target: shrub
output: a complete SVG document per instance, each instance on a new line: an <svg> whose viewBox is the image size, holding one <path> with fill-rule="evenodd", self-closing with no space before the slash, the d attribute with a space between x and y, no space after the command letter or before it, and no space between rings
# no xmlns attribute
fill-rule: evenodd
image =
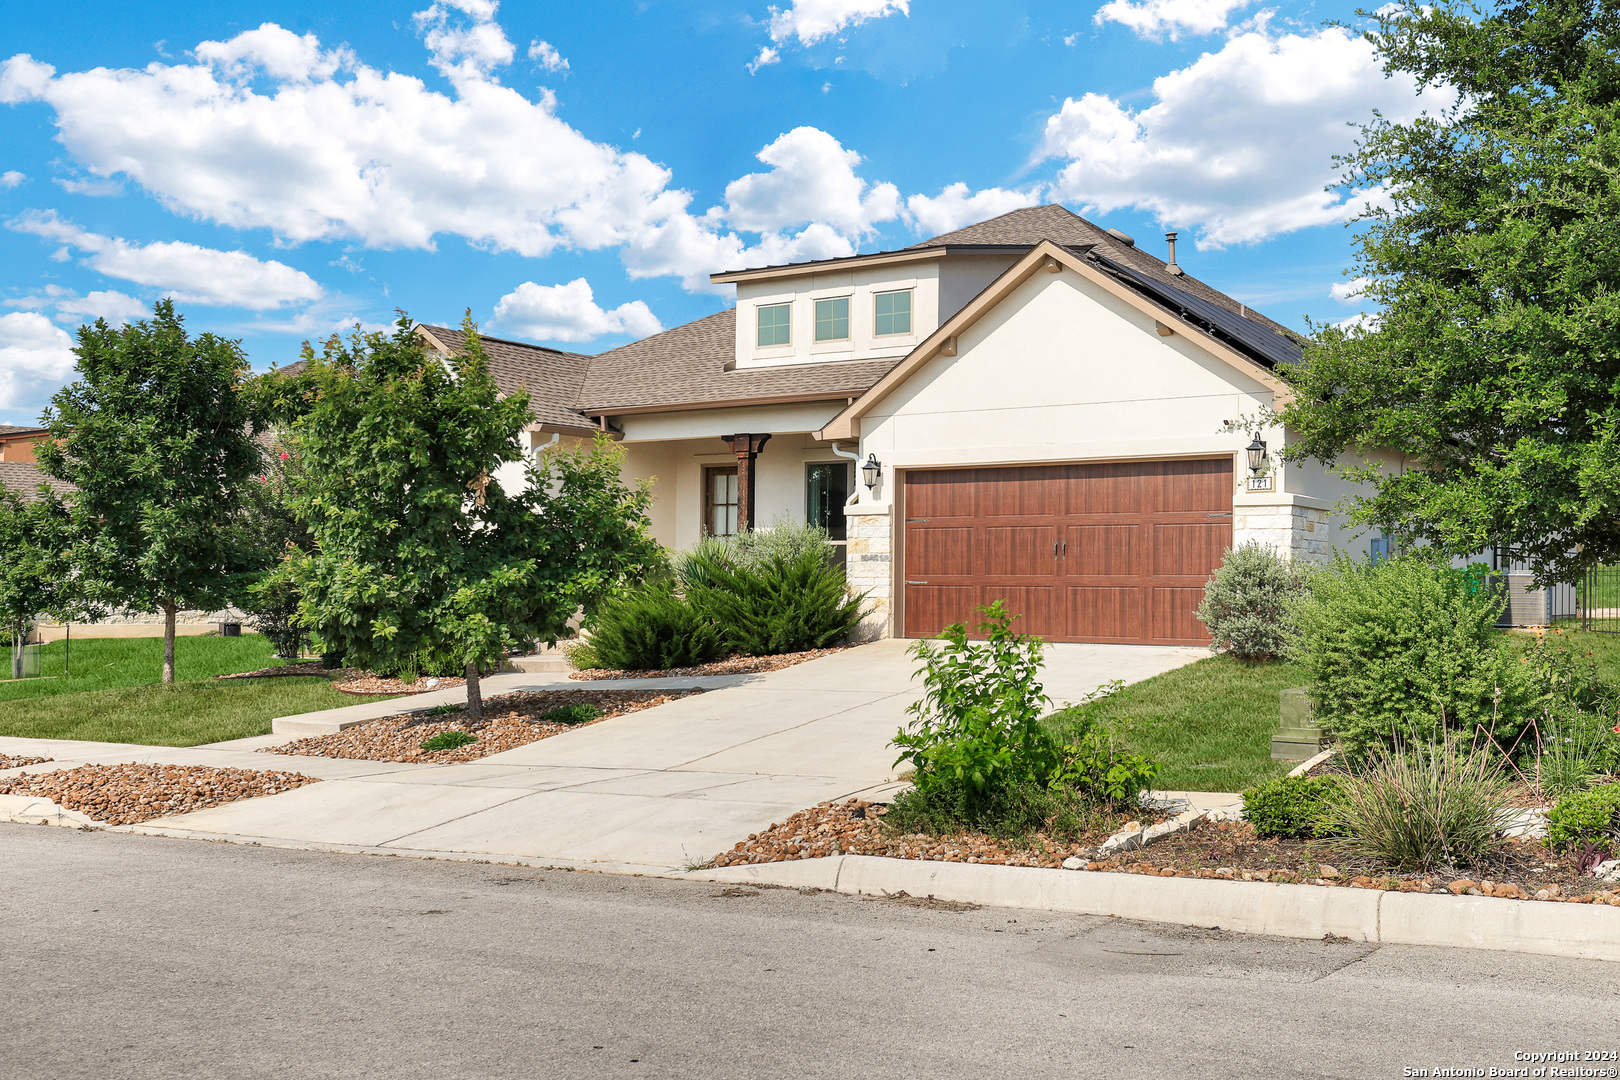
<svg viewBox="0 0 1620 1080"><path fill-rule="evenodd" d="M773 552L763 563L732 558L726 546L712 544L700 547L684 560L681 573L691 605L721 630L730 649L745 655L770 655L822 648L846 638L859 621L864 595L850 597L842 568L831 562L826 544L804 548L793 554Z"/></svg>
<svg viewBox="0 0 1620 1080"><path fill-rule="evenodd" d="M455 730L447 730L434 735L421 743L421 749L425 752L431 752L454 749L479 741L476 737L465 731Z"/></svg>
<svg viewBox="0 0 1620 1080"><path fill-rule="evenodd" d="M604 710L594 705L586 703L577 703L551 710L541 715L540 720L547 722L563 724L571 726L590 722L604 715Z"/></svg>
<svg viewBox="0 0 1620 1080"><path fill-rule="evenodd" d="M670 580L657 580L633 587L603 604L594 618L590 649L593 659L602 667L612 669L654 670L701 665L715 659L722 653L723 639L711 617L677 595Z"/></svg>
<svg viewBox="0 0 1620 1080"><path fill-rule="evenodd" d="M1479 861L1497 847L1510 814L1507 804L1508 782L1490 755L1479 749L1465 751L1452 741L1437 745L1419 744L1404 751L1373 750L1362 771L1344 776L1322 819L1326 827L1339 834L1334 842L1351 852L1372 856L1386 866L1408 870L1460 867Z"/></svg>
<svg viewBox="0 0 1620 1080"><path fill-rule="evenodd" d="M689 552L674 556L673 565L681 590L690 590L693 586L713 585L708 572L716 562L742 571L759 572L777 559L793 562L809 551L827 554L830 535L818 526L796 522L785 516L778 516L769 529L752 530L725 537L706 537Z"/></svg>
<svg viewBox="0 0 1620 1080"><path fill-rule="evenodd" d="M1620 835L1620 784L1609 784L1562 796L1548 816L1548 845L1557 849L1568 849L1585 844L1604 844Z"/></svg>
<svg viewBox="0 0 1620 1080"><path fill-rule="evenodd" d="M1332 569L1312 576L1309 592L1296 609L1297 632L1289 653L1311 675L1311 698L1322 727L1337 737L1352 764L1363 760L1372 749L1438 742L1448 730L1471 734L1482 728L1503 748L1513 746L1538 701L1530 666L1511 657L1494 625L1504 603L1501 596L1472 584L1466 575L1407 556L1373 565L1340 557Z"/></svg>
<svg viewBox="0 0 1620 1080"><path fill-rule="evenodd" d="M1292 608L1304 596L1311 572L1306 566L1284 559L1268 546L1252 541L1227 551L1222 563L1207 583L1196 616L1210 630L1213 650L1229 652L1242 660L1261 660L1281 656L1286 651L1293 624Z"/></svg>
<svg viewBox="0 0 1620 1080"><path fill-rule="evenodd" d="M1150 788L1161 767L1158 762L1146 756L1130 752L1119 745L1114 732L1094 726L1060 750L1060 762L1051 777L1052 787L1070 789L1086 801L1118 807L1135 804L1142 793Z"/></svg>
<svg viewBox="0 0 1620 1080"><path fill-rule="evenodd" d="M918 832L939 835L973 828L1001 838L1019 838L1038 831L1056 839L1078 838L1084 834L1098 832L1113 822L1105 820L1100 808L1074 791L1027 780L987 792L976 792L962 784L938 784L909 789L896 796L883 820L886 827L904 833Z"/></svg>
<svg viewBox="0 0 1620 1080"><path fill-rule="evenodd" d="M1323 818L1337 789L1336 781L1326 777L1285 776L1261 783L1243 792L1244 816L1253 826L1258 836L1266 838L1306 838L1325 835L1328 830Z"/></svg>
<svg viewBox="0 0 1620 1080"><path fill-rule="evenodd" d="M896 736L892 744L903 750L896 763L909 762L914 770L915 802L952 814L959 825L977 826L1007 815L1009 800L1017 799L1019 789L1044 786L1061 759L1055 741L1038 721L1049 701L1037 679L1045 644L1039 638L1014 632L1003 601L979 609L983 617L977 628L988 640L970 644L964 623L946 627L938 642L920 640L911 649L926 683L923 697L908 709L913 718Z"/></svg>

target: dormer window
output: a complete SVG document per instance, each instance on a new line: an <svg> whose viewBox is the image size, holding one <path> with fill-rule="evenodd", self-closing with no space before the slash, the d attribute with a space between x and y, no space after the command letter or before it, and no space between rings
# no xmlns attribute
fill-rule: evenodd
<svg viewBox="0 0 1620 1080"><path fill-rule="evenodd" d="M819 342L848 340L850 336L850 300L848 296L815 301L815 318L814 341Z"/></svg>
<svg viewBox="0 0 1620 1080"><path fill-rule="evenodd" d="M874 336L907 335L912 332L912 290L881 292L874 295L875 324Z"/></svg>
<svg viewBox="0 0 1620 1080"><path fill-rule="evenodd" d="M790 326L791 304L776 304L757 307L757 344L760 348L790 345Z"/></svg>

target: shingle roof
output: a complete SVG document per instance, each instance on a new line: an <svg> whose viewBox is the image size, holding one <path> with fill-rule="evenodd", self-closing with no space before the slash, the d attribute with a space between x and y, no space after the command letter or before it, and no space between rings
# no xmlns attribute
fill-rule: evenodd
<svg viewBox="0 0 1620 1080"><path fill-rule="evenodd" d="M735 357L736 311L732 308L592 357L579 404L587 414L652 405L685 405L792 396L845 397L860 395L898 362L898 358L724 370Z"/></svg>
<svg viewBox="0 0 1620 1080"><path fill-rule="evenodd" d="M1297 340L1299 335L1185 272L1177 276L1168 272L1166 262L1139 248L1117 240L1103 228L1083 218L1057 203L1021 209L925 240L905 250L914 250L945 246L1033 246L1045 239L1066 247L1089 247L1093 252L1167 286L1215 304L1235 314Z"/></svg>
<svg viewBox="0 0 1620 1080"><path fill-rule="evenodd" d="M576 408L588 366L597 358L480 334L492 376L501 392L508 395L525 388L531 396L531 408L536 420L542 423L583 428L595 426ZM463 346L463 332L459 329L424 324L420 327L446 348L459 353Z"/></svg>
<svg viewBox="0 0 1620 1080"><path fill-rule="evenodd" d="M37 496L38 486L43 482L58 494L62 495L74 490L73 485L56 479L43 472L37 465L31 463L0 461L0 486L19 494L27 501L32 502Z"/></svg>
<svg viewBox="0 0 1620 1080"><path fill-rule="evenodd" d="M0 436L3 436L26 432L38 432L44 430L38 426L29 426L0 424Z"/></svg>

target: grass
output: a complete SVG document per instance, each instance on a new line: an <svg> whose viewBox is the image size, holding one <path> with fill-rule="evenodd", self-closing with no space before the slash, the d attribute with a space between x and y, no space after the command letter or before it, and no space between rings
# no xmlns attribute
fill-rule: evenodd
<svg viewBox="0 0 1620 1080"><path fill-rule="evenodd" d="M211 676L253 670L276 664L270 644L258 634L236 638L186 637L176 642L176 685L161 686L162 639L87 639L72 643L71 675L62 677L62 643L45 646L42 668L51 678L10 681L9 662L0 681L0 736L65 739L184 746L268 734L272 718L380 699L341 694L322 676L216 681Z"/></svg>
<svg viewBox="0 0 1620 1080"><path fill-rule="evenodd" d="M1079 708L1086 708L1097 721L1121 731L1128 746L1161 762L1163 769L1153 784L1156 789L1236 792L1287 772L1292 763L1272 762L1269 743L1279 724L1279 691L1306 684L1304 670L1287 662L1245 663L1223 655L1210 657L1128 687L1099 703L1056 712L1045 721L1061 734Z"/></svg>

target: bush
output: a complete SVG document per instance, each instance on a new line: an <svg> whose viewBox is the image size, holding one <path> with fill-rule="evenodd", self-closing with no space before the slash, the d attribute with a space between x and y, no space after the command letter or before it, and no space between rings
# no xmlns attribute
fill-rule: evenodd
<svg viewBox="0 0 1620 1080"><path fill-rule="evenodd" d="M1099 807L1073 791L1028 780L987 792L977 792L962 784L938 784L908 789L896 796L883 819L885 826L903 833L947 834L968 829L979 830L1000 838L1020 838L1039 831L1055 839L1076 839L1114 824L1104 818Z"/></svg>
<svg viewBox="0 0 1620 1080"><path fill-rule="evenodd" d="M1463 867L1482 859L1498 845L1510 814L1507 803L1508 782L1491 756L1481 750L1464 751L1451 741L1438 745L1417 745L1402 753L1375 749L1362 772L1344 775L1322 819L1325 826L1339 835L1334 842L1350 852L1372 856L1384 865L1405 870Z"/></svg>
<svg viewBox="0 0 1620 1080"><path fill-rule="evenodd" d="M1018 793L1027 787L1044 787L1061 760L1055 741L1038 721L1049 702L1037 678L1045 644L1039 638L1014 632L1003 601L982 608L978 630L988 638L984 643L970 643L963 623L946 627L938 641L917 641L910 653L921 661L925 684L924 697L908 708L913 718L892 742L903 751L897 762L909 762L914 770L915 801L953 816L958 825L974 827L1008 816L1009 800L1026 801Z"/></svg>
<svg viewBox="0 0 1620 1080"><path fill-rule="evenodd" d="M1312 576L1309 592L1296 609L1297 632L1289 654L1311 675L1311 699L1322 727L1335 736L1352 764L1364 760L1372 749L1438 743L1448 730L1472 735L1482 728L1503 748L1513 747L1540 699L1530 663L1512 658L1494 624L1502 609L1503 597L1479 586L1470 576L1407 556L1373 565L1340 557L1332 569Z"/></svg>
<svg viewBox="0 0 1620 1080"><path fill-rule="evenodd" d="M1118 744L1115 733L1099 727L1093 727L1060 750L1060 763L1051 776L1052 787L1071 790L1087 801L1117 808L1135 804L1143 792L1150 788L1161 767L1156 760L1128 751Z"/></svg>
<svg viewBox="0 0 1620 1080"><path fill-rule="evenodd" d="M1548 815L1548 845L1556 849L1570 849L1578 845L1601 844L1620 836L1620 784L1609 784L1563 796Z"/></svg>
<svg viewBox="0 0 1620 1080"><path fill-rule="evenodd" d="M773 552L761 563L735 557L728 546L708 544L700 547L683 561L681 574L691 605L721 630L729 648L744 655L771 655L823 648L846 638L859 621L864 595L850 597L843 570L832 562L826 544L801 548L796 554Z"/></svg>
<svg viewBox="0 0 1620 1080"><path fill-rule="evenodd" d="M1286 776L1263 782L1243 792L1244 816L1253 826L1257 835L1264 838L1308 838L1325 835L1328 829L1323 817L1337 791L1336 781L1324 777Z"/></svg>
<svg viewBox="0 0 1620 1080"><path fill-rule="evenodd" d="M447 730L434 735L420 744L423 751L428 752L455 749L478 741L476 737L467 732L458 730Z"/></svg>
<svg viewBox="0 0 1620 1080"><path fill-rule="evenodd" d="M563 724L571 726L590 722L604 715L604 710L588 703L577 703L548 711L540 716L540 721Z"/></svg>
<svg viewBox="0 0 1620 1080"><path fill-rule="evenodd" d="M695 666L715 660L722 652L724 641L712 617L677 595L670 580L657 580L631 588L603 604L595 615L589 647L592 658L600 667L611 669L654 670Z"/></svg>
<svg viewBox="0 0 1620 1080"><path fill-rule="evenodd" d="M1213 650L1229 652L1243 660L1260 660L1278 657L1285 653L1293 627L1293 606L1305 595L1311 571L1303 565L1284 559L1268 546L1252 541L1226 552L1223 562L1207 583L1196 616L1210 630Z"/></svg>

